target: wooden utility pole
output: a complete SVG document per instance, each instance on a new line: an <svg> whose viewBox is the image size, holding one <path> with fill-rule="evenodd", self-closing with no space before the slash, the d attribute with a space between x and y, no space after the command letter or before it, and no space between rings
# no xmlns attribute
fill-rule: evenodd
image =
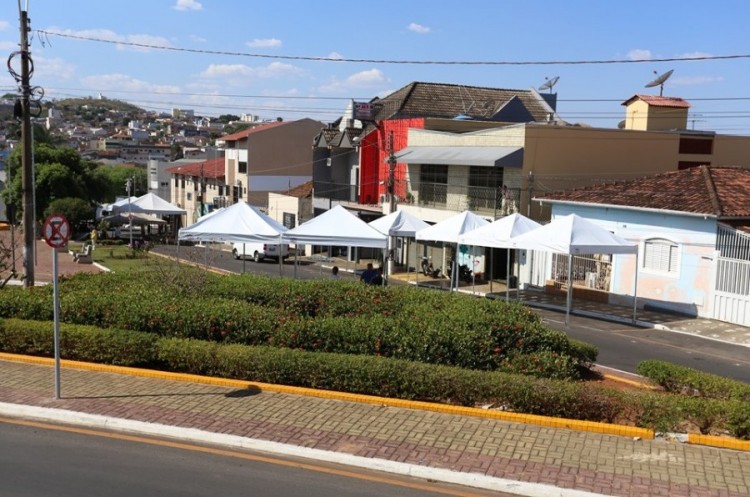
<svg viewBox="0 0 750 497"><path fill-rule="evenodd" d="M29 22L27 11L20 11L21 59L21 71L22 142L22 188L23 218L22 223L24 239L24 287L33 287L35 282L34 262L35 257L34 182L32 151L33 141L31 122L30 96L31 92L30 83L30 56L28 44Z"/></svg>

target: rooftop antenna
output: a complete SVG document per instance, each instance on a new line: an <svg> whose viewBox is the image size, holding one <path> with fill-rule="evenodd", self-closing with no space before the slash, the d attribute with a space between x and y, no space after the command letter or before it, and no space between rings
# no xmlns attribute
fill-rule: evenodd
<svg viewBox="0 0 750 497"><path fill-rule="evenodd" d="M660 75L659 76L657 71L653 71L658 77L644 86L648 88L659 86L660 88L660 92L659 96L663 96L663 92L664 84L669 78L672 74L674 70L670 70Z"/></svg>
<svg viewBox="0 0 750 497"><path fill-rule="evenodd" d="M545 83L541 85L541 86L537 89L541 91L545 90L549 90L550 95L552 93L552 89L559 79L559 76L554 76L556 77L550 78L545 77Z"/></svg>

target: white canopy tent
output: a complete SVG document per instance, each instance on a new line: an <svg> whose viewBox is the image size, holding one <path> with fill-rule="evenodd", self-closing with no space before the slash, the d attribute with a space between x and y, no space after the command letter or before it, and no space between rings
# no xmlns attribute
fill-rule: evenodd
<svg viewBox="0 0 750 497"><path fill-rule="evenodd" d="M341 205L337 205L324 213L284 233L282 238L286 241L291 243L313 245L334 245L378 248L385 249L387 245L387 236L360 219Z"/></svg>
<svg viewBox="0 0 750 497"><path fill-rule="evenodd" d="M416 232L431 226L417 217L403 210L399 210L369 223L369 225L386 235L393 236L410 237L414 237Z"/></svg>
<svg viewBox="0 0 750 497"><path fill-rule="evenodd" d="M224 242L260 242L277 244L282 245L282 234L287 231L287 228L255 207L241 201L228 207L217 210L199 218L193 225L180 229L178 235L178 249L180 240ZM282 273L283 259L279 257L279 269ZM244 256L243 258L243 272L244 270Z"/></svg>
<svg viewBox="0 0 750 497"><path fill-rule="evenodd" d="M183 215L187 211L166 201L154 194L149 192L133 201L118 208L120 212L125 211L129 209L133 212L139 212L157 215Z"/></svg>
<svg viewBox="0 0 750 497"><path fill-rule="evenodd" d="M464 234L488 224L490 222L468 210L461 213L457 214L426 228L416 232L415 237L417 241L438 241L446 243L455 244L458 250L459 237ZM454 261L452 270L451 285L451 289L453 289L453 279L458 283L457 265L457 261Z"/></svg>
<svg viewBox="0 0 750 497"><path fill-rule="evenodd" d="M281 235L286 232L287 228L255 207L243 202L239 202L228 207L213 212L200 218L193 225L180 229L178 237L179 240L233 242L258 242L281 243Z"/></svg>
<svg viewBox="0 0 750 497"><path fill-rule="evenodd" d="M497 248L507 248L507 261L506 300L509 300L510 276L510 261L511 239L538 228L542 225L518 213L514 213L503 217L491 223L461 235L458 238L460 244Z"/></svg>
<svg viewBox="0 0 750 497"><path fill-rule="evenodd" d="M284 233L282 238L287 242L305 245L320 245L329 246L333 245L353 247L362 247L386 249L388 237L384 234L369 225L341 205L337 205L324 213Z"/></svg>
<svg viewBox="0 0 750 497"><path fill-rule="evenodd" d="M416 232L431 226L417 217L403 210L399 210L371 222L368 224L389 237L400 237L407 238L406 243L406 252L407 256L406 265L408 274L408 253L409 251L408 238L414 238Z"/></svg>
<svg viewBox="0 0 750 497"><path fill-rule="evenodd" d="M521 249L538 250L569 255L568 272L568 281L566 315L566 326L569 326L569 316L572 303L572 256L579 254L635 254L637 268L638 247L637 243L628 241L593 223L575 214L572 214L555 219L546 225L513 238L509 241L512 247ZM637 272L635 273L633 319L636 320L637 288Z"/></svg>

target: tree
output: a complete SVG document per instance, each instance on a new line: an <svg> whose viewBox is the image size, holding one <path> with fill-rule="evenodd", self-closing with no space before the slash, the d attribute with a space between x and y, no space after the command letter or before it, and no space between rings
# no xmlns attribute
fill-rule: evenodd
<svg viewBox="0 0 750 497"><path fill-rule="evenodd" d="M95 218L96 211L94 207L84 200L80 198L67 197L54 200L50 202L44 212L44 217L54 214L63 214L73 228L79 227Z"/></svg>

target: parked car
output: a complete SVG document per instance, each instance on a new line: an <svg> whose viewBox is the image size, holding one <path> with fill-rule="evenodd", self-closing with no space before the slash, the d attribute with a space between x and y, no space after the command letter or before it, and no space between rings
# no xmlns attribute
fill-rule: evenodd
<svg viewBox="0 0 750 497"><path fill-rule="evenodd" d="M246 258L251 258L256 262L260 262L267 258L271 258L278 261L280 254L283 260L289 257L289 244L284 244L280 245L276 244L258 243L238 243L233 244L232 252L235 259Z"/></svg>

